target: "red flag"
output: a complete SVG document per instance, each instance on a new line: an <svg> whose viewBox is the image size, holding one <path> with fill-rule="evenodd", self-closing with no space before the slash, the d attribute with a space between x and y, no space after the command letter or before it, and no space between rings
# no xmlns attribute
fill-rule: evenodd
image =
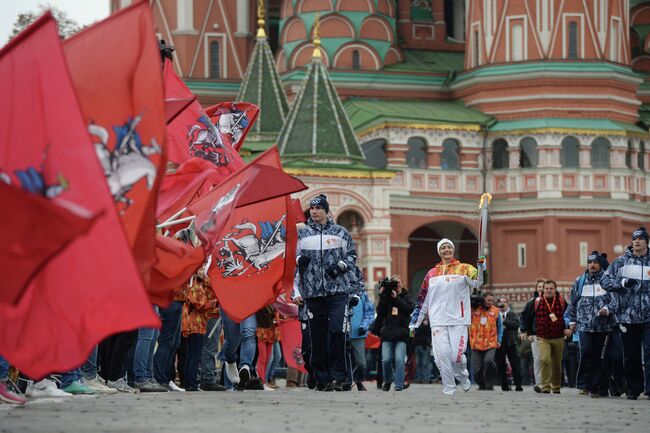
<svg viewBox="0 0 650 433"><path fill-rule="evenodd" d="M248 132L255 121L259 113L259 107L254 104L245 102L224 102L209 107L205 110L211 121L217 128L224 143L227 143L236 150L239 151Z"/></svg>
<svg viewBox="0 0 650 433"><path fill-rule="evenodd" d="M222 186L234 196L229 205L230 212L219 213L219 205L215 206L216 213L209 208L210 218L196 218L197 234L203 239L205 248L212 252L212 265L209 270L212 286L221 305L231 319L238 322L274 301L284 287L288 290L292 287L295 267L296 227L293 205L289 194L306 188L302 183L285 174L287 180L283 180L279 158L275 146L259 157L248 171L255 179L230 179ZM276 192L284 195L262 201L258 191ZM217 197L224 196L220 190L221 186L214 192ZM303 186L298 189L290 186L298 183ZM266 171L275 174L267 177ZM212 192L203 198L208 200ZM267 188L270 183L274 188Z"/></svg>
<svg viewBox="0 0 650 433"><path fill-rule="evenodd" d="M280 339L283 357L288 366L296 369L304 373L307 372L304 365L304 360L302 354L302 335L300 326L300 322L296 319L289 319L287 320L280 320L279 325L281 338Z"/></svg>
<svg viewBox="0 0 650 433"><path fill-rule="evenodd" d="M262 154L248 165L224 181L211 191L192 203L188 208L188 212L196 216L195 224L197 229L197 233L208 253L212 251L215 241L220 239L221 231L234 208L250 205L275 198L284 196L307 188L301 181L283 172L276 146L274 146Z"/></svg>
<svg viewBox="0 0 650 433"><path fill-rule="evenodd" d="M192 275L205 262L205 254L203 249L194 247L178 240L160 235L156 235L156 255L158 260L152 271L151 289L149 291L149 298L157 305L163 307L167 307L174 297L189 280Z"/></svg>
<svg viewBox="0 0 650 433"><path fill-rule="evenodd" d="M54 19L47 13L0 51L0 93L3 99L0 109L0 169L3 179L24 186L27 181L17 173L30 172L29 179L37 184L46 197L66 200L95 214L104 213L90 229L88 234L72 241L65 250L49 261L31 282L16 305L0 304L0 351L10 362L35 379L54 371L66 371L82 364L97 343L111 334L141 327L156 327L159 323L147 298L120 221L117 215L87 130L65 63ZM91 86L101 82L95 77L85 84Z"/></svg>
<svg viewBox="0 0 650 433"><path fill-rule="evenodd" d="M151 269L155 262L154 249L156 196L159 184L159 173L164 173L165 162L163 146L165 138L165 116L159 47L155 35L151 10L147 2L139 2L114 14L65 41L63 45L70 72L84 117L87 123L110 190L120 215L139 270L147 288Z"/></svg>
<svg viewBox="0 0 650 433"><path fill-rule="evenodd" d="M3 277L2 288L0 292L0 303L15 305L31 279L49 260L64 249L76 237L87 232L98 217L85 209L63 200L51 201L34 193L17 188L0 181L0 202L5 204L6 208L0 215L0 273ZM29 173L17 172L25 175L24 181L29 182ZM36 172L32 171L34 181L39 178ZM36 186L33 181L30 186Z"/></svg>
<svg viewBox="0 0 650 433"><path fill-rule="evenodd" d="M191 98L177 98L165 99L165 113L166 123L169 124L170 123L196 100L196 95Z"/></svg>
<svg viewBox="0 0 650 433"><path fill-rule="evenodd" d="M220 183L224 180L223 172L217 169L212 163L200 158L191 158L179 166L175 173L170 174L166 174L163 178L159 193L158 200L157 216L159 221L165 221L178 211L185 207L195 198L208 191L211 187Z"/></svg>
<svg viewBox="0 0 650 433"><path fill-rule="evenodd" d="M194 101L167 126L168 156L170 161L180 164L192 157L202 158L213 163L222 174L224 178L244 166L245 162L229 142L224 141L218 131L204 111L198 101ZM190 98L195 96L174 72L171 61L166 58L164 70L165 98Z"/></svg>
<svg viewBox="0 0 650 433"><path fill-rule="evenodd" d="M305 214L303 210L302 209L301 204L299 199L294 199L293 202L294 207L294 211L296 215L296 223L306 223L307 219L305 218Z"/></svg>

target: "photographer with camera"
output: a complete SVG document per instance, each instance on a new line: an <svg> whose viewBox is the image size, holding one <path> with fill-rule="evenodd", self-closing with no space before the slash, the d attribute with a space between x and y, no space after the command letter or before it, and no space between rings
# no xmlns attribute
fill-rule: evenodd
<svg viewBox="0 0 650 433"><path fill-rule="evenodd" d="M431 327L434 358L441 373L443 384L443 395L453 395L456 390L456 379L460 383L464 391L469 391L471 386L465 353L467 346L468 328L471 323L470 305L470 292L483 286L485 268L483 263L478 263L481 273L475 267L460 261L454 258L455 247L452 241L445 238L438 242L437 251L442 261L428 271L424 279L416 307L413 312L409 327L413 333L427 316Z"/></svg>
<svg viewBox="0 0 650 433"><path fill-rule="evenodd" d="M487 292L484 296L476 297L472 296L472 316L470 329L471 359L475 381L479 386L479 390L493 390L493 383L496 377L496 363L495 358L497 349L500 348L503 332L503 328L499 310L494 304L494 295Z"/></svg>
<svg viewBox="0 0 650 433"><path fill-rule="evenodd" d="M347 273L356 267L356 251L354 242L348 231L328 217L329 207L326 196L321 194L310 201L310 216L306 225L299 230L296 253L297 261L293 299L299 305L305 304L306 330L310 341L309 363L318 391L349 391L352 384L347 380L346 361L346 322L349 306L354 306L359 302L358 285L349 283Z"/></svg>
<svg viewBox="0 0 650 433"><path fill-rule="evenodd" d="M375 320L374 333L380 336L382 343L382 347L383 391L389 391L394 378L395 386L395 391L402 391L404 387L404 373L407 343L409 339L409 327L410 316L413 311L414 306L407 298L407 293L403 286L401 276L395 275L391 279L386 278L380 282L380 297L377 309L377 316Z"/></svg>

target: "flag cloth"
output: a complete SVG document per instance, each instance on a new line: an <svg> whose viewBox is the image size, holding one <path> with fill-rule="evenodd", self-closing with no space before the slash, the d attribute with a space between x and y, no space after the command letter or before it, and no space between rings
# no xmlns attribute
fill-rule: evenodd
<svg viewBox="0 0 650 433"><path fill-rule="evenodd" d="M196 96L191 98L179 98L165 99L165 118L167 124L171 123L175 118L193 103L196 99Z"/></svg>
<svg viewBox="0 0 650 433"><path fill-rule="evenodd" d="M166 128L168 147L168 159L180 165L192 157L202 158L212 163L222 174L224 178L244 166L245 162L229 142L224 141L217 129L203 110L199 102L195 100L173 120ZM176 98L191 98L195 96L174 72L171 60L165 59L164 76L165 98L169 99Z"/></svg>
<svg viewBox="0 0 650 433"><path fill-rule="evenodd" d="M192 200L209 191L213 186L218 184L225 180L224 173L208 161L200 158L191 158L179 166L174 173L166 174L163 178L159 193L158 199L157 216L159 221L163 222L188 205Z"/></svg>
<svg viewBox="0 0 650 433"><path fill-rule="evenodd" d="M255 121L259 113L259 107L255 104L244 102L224 102L208 107L205 111L211 121L217 128L222 141L238 151L241 147L248 132Z"/></svg>
<svg viewBox="0 0 650 433"><path fill-rule="evenodd" d="M291 367L307 374L307 372L304 366L304 360L302 354L302 335L300 326L300 322L296 319L289 319L279 321L280 334L281 336L280 340L283 358L289 367Z"/></svg>
<svg viewBox="0 0 650 433"><path fill-rule="evenodd" d="M0 273L3 277L0 303L16 305L27 285L37 272L53 257L64 249L76 237L87 232L98 217L87 210L61 200L52 201L29 191L20 189L0 181L0 202L7 207L0 215ZM40 178L36 172L32 171L33 176L31 186L39 185Z"/></svg>
<svg viewBox="0 0 650 433"><path fill-rule="evenodd" d="M255 160L247 170L241 170L245 175L230 179L203 197L202 201L214 203L217 198L223 198L216 205L212 205L196 219L197 234L212 257L212 263L209 269L212 287L223 309L235 322L239 322L275 300L282 290L291 290L295 268L296 228L294 206L290 194L306 188L302 182L283 173L275 146ZM272 198L264 200L260 190ZM192 213L199 206L189 208Z"/></svg>
<svg viewBox="0 0 650 433"><path fill-rule="evenodd" d="M159 47L154 31L151 10L147 2L139 2L118 12L64 41L63 46L69 69L82 111L112 195L120 215L139 270L146 287L148 286L151 269L155 262L154 250L156 195L166 163L164 156L165 120L164 97Z"/></svg>
<svg viewBox="0 0 650 433"><path fill-rule="evenodd" d="M196 248L181 241L158 234L156 236L156 252L157 262L152 271L151 288L149 292L149 297L153 303L161 307L166 308L173 299L177 293L183 289L183 285L188 282L193 273L205 262L205 255L204 250L200 247Z"/></svg>
<svg viewBox="0 0 650 433"><path fill-rule="evenodd" d="M302 209L301 204L299 199L294 199L293 202L294 207L294 211L296 215L296 223L306 223L307 220L305 216L305 213Z"/></svg>
<svg viewBox="0 0 650 433"><path fill-rule="evenodd" d="M100 341L112 334L141 327L158 327L159 322L149 303L126 238L92 144L68 73L54 19L47 13L14 39L0 51L0 93L3 99L0 109L0 174L4 181L28 189L35 183L43 195L52 200L64 200L86 209L93 214L103 213L86 234L75 239L59 254L51 259L32 280L16 305L0 304L0 352L10 362L34 380L54 371L66 371L83 364L91 351ZM87 85L101 83L94 77Z"/></svg>

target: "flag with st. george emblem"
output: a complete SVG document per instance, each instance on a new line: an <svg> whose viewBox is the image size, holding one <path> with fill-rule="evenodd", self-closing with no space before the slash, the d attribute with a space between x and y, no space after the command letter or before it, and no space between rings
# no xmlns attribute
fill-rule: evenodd
<svg viewBox="0 0 650 433"><path fill-rule="evenodd" d="M167 125L168 155L169 160L180 165L194 156L211 162L219 173L225 178L245 165L245 163L232 144L224 139L203 109L198 101L194 101L178 115ZM165 95L166 99L175 98L192 98L193 94L176 74L170 60L166 58L164 68L164 77Z"/></svg>
<svg viewBox="0 0 650 433"><path fill-rule="evenodd" d="M161 64L158 44L154 30L151 10L147 2L139 2L118 12L64 41L63 46L70 73L89 132L115 204L120 215L139 270L145 284L148 288L151 268L155 262L154 247L156 198L160 178L164 171L165 114Z"/></svg>
<svg viewBox="0 0 650 433"><path fill-rule="evenodd" d="M291 291L295 267L296 223L294 204L289 194L306 189L302 182L286 174L282 170L277 148L273 147L254 160L239 176L230 178L214 191L204 196L190 211L198 215L196 221L197 234L202 240L208 252L212 254L212 262L209 271L212 286L221 305L230 318L239 322L274 300L283 289ZM228 211L222 212L227 205ZM196 212L203 207L203 212Z"/></svg>
<svg viewBox="0 0 650 433"><path fill-rule="evenodd" d="M67 203L84 208L93 215L100 215L87 233L74 239L57 255L51 258L39 271L14 303L0 302L0 352L12 364L31 377L39 378L54 371L67 371L84 363L93 347L111 334L143 327L156 327L160 323L152 310L109 191L69 76L54 19L48 13L7 44L0 52L0 92L2 99L0 106L0 176L4 182L42 196L56 204ZM44 212L38 224L56 231ZM95 77L85 84L90 88L100 87L104 82ZM9 205L3 212L12 212Z"/></svg>
<svg viewBox="0 0 650 433"><path fill-rule="evenodd" d="M212 123L216 126L222 141L238 151L241 147L248 132L255 121L259 113L259 107L255 104L244 102L224 102L208 107L205 111Z"/></svg>

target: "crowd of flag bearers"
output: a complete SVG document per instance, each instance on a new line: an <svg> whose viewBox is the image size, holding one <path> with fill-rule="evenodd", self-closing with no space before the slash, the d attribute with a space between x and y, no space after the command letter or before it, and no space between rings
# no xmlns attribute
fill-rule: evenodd
<svg viewBox="0 0 650 433"><path fill-rule="evenodd" d="M330 219L325 195L312 199L308 222L291 194L307 189L302 182L284 172L275 146L246 163L238 152L260 109L247 102L222 103L204 109L174 71L170 48L156 39L149 3L139 1L66 40L59 39L54 19L48 12L0 50L0 132L0 199L4 205L0 270L5 277L0 295L0 401L17 404L25 401L9 380L9 365L29 380L28 395L178 391L175 367L182 376L185 390L261 389L274 386L272 372L281 356L290 367L288 382L300 383L299 373L308 373L314 388L324 391L363 389L363 373L353 375L346 345L352 346L356 365L364 372L363 341L374 319L350 234ZM642 363L650 358L650 263L647 230L638 228L627 253L606 267L599 253L590 254L588 271L577 279L567 303L553 281L545 280L520 328L533 338L542 369L535 391L559 394L563 339L577 332L582 358L578 384L587 394L606 395L611 364L597 356L619 343L628 399L650 394L650 370ZM406 389L403 373L406 342L423 322L430 327L433 357L441 373L444 394L471 390L470 369L480 389L490 389L487 371L498 362L501 344L514 344L508 311L471 299L485 282L485 260L474 266L456 260L454 242L444 238L436 245L441 261L426 274L417 303L411 304L400 285L386 291L379 311L381 329L386 375L397 390ZM224 332L223 381L215 378L220 333ZM480 252L486 235L488 194L481 201ZM46 378L54 372L62 377L59 388ZM324 253L323 235L335 244ZM356 306L363 318L349 318ZM296 223L307 222L298 234Z"/></svg>

